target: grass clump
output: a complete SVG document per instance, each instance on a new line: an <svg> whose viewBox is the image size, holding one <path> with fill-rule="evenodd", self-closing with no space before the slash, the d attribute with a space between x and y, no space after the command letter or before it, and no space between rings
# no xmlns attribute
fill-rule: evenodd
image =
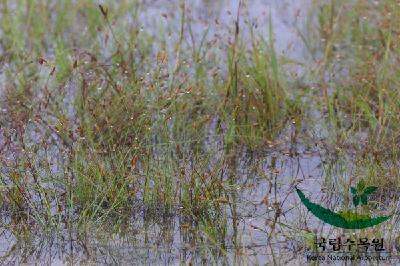
<svg viewBox="0 0 400 266"><path fill-rule="evenodd" d="M399 83L398 76L399 68L397 63L399 54L396 41L398 37L395 27L399 21L399 12L393 7L398 4L394 1L388 1L376 3L364 1L356 1L338 6L333 3L324 5L321 12L320 26L325 46L326 54L332 54L324 59L332 82L335 78L331 72L341 70L337 76L346 76L336 83L329 94L328 107L329 112L334 118L338 126L349 132L367 131L370 139L375 142L375 148L383 145L389 148L392 142L397 142L399 125L399 107L397 99L399 95L398 87ZM325 12L328 7L333 12Z"/></svg>
<svg viewBox="0 0 400 266"><path fill-rule="evenodd" d="M280 131L286 127L288 121L292 118L299 117L301 112L297 100L297 96L292 98L288 96L288 88L285 79L285 73L283 69L283 58L279 57L274 48L274 40L272 25L272 21L270 18L269 25L269 39L265 40L259 36L254 32L253 25L249 27L249 31L251 38L251 43L250 47L246 46L244 41L240 38L239 31L239 21L237 23L234 41L228 55L228 63L229 77L226 84L226 94L224 108L225 112L223 116L226 121L227 127L227 131L226 140L228 144L232 141L247 145L253 148L264 145L266 140L273 139Z"/></svg>

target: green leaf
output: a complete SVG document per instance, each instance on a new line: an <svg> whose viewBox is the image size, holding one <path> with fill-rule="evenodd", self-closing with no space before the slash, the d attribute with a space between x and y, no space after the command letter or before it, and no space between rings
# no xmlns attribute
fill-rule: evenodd
<svg viewBox="0 0 400 266"><path fill-rule="evenodd" d="M370 186L366 188L364 192L364 194L371 194L375 192L378 188L374 186Z"/></svg>
<svg viewBox="0 0 400 266"><path fill-rule="evenodd" d="M371 227L384 222L391 218L393 215L384 216L372 218L368 218L362 214L354 214L347 212L342 212L343 217L341 215L312 202L307 198L305 196L303 192L296 187L297 193L302 203L306 206L308 210L318 218L323 221L331 225L342 228L349 229L361 229Z"/></svg>
<svg viewBox="0 0 400 266"><path fill-rule="evenodd" d="M361 202L363 205L367 205L368 200L367 197L367 193L366 195L365 193L361 195Z"/></svg>
<svg viewBox="0 0 400 266"><path fill-rule="evenodd" d="M358 183L357 188L358 192L362 192L364 190L365 186L365 182L362 178Z"/></svg>
<svg viewBox="0 0 400 266"><path fill-rule="evenodd" d="M351 193L355 195L357 194L357 189L355 187L351 187Z"/></svg>
<svg viewBox="0 0 400 266"><path fill-rule="evenodd" d="M358 195L354 195L353 198L353 203L355 206L356 208L359 204L360 199L359 199Z"/></svg>
<svg viewBox="0 0 400 266"><path fill-rule="evenodd" d="M337 213L347 221L352 221L362 219L368 219L370 218L369 215L364 214L352 213L349 211L340 211Z"/></svg>

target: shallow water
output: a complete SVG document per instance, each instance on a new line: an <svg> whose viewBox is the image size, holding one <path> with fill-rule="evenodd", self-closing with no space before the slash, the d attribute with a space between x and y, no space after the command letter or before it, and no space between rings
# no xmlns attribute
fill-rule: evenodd
<svg viewBox="0 0 400 266"><path fill-rule="evenodd" d="M229 198L225 205L225 234L219 243L212 243L205 232L195 227L187 229L180 216L176 215L165 219L144 219L145 209L137 207L125 229L118 233L108 234L106 228L100 228L87 235L81 234L65 225L60 230L64 233L42 232L30 227L21 235L21 229L12 225L3 228L0 237L0 257L5 264L84 264L126 265L163 264L209 264L213 262L218 265L247 264L251 265L266 264L287 265L304 264L308 246L305 242L305 236L315 233L327 237L343 233L324 224L315 218L302 207L294 189L297 184L312 201L319 202L335 211L342 201L332 192L342 168L351 168L345 158L330 166L325 162L333 155L328 154L321 137L327 133L320 128L302 128L315 138L311 140L293 138L295 126L290 124L274 143L265 145L265 151L252 153L244 149L237 151L233 169L228 164L224 167L233 172L235 179L226 192ZM269 15L272 19L276 50L279 54L306 64L311 63L294 26L300 27L308 15L309 1L268 1L256 0L243 2L240 28L243 35L248 37L247 27L257 25L257 31L268 39L268 32ZM185 2L194 37L198 43L207 31L206 41L211 42L215 40L220 43L221 54L215 55L224 60L224 44L232 37L239 1L208 1L194 0ZM168 35L167 45L171 51L180 35L176 29L179 24L179 0L160 1L143 1L139 16L141 31L161 39ZM212 164L224 157L222 137L214 134L218 117L213 119L208 128L203 145L205 150L213 155ZM75 79L66 84L66 94L63 102L65 111L72 124L76 114L73 106ZM64 152L53 146L49 156L53 158L52 171L56 174L62 170ZM297 65L285 70L302 76L306 71ZM40 127L31 130L31 141L39 140ZM4 129L0 128L0 147L5 144ZM171 55L168 67L172 71L176 59ZM192 38L186 30L185 43L189 47ZM223 172L224 182L233 176ZM160 48L155 41L153 49L156 53ZM11 151L5 156L12 156L18 151ZM112 53L103 47L105 56ZM127 14L126 23L133 23ZM182 206L175 206L178 214ZM164 32L155 32L160 26ZM340 179L348 181L348 175ZM5 166L1 171L8 172ZM11 219L5 215L6 222Z"/></svg>

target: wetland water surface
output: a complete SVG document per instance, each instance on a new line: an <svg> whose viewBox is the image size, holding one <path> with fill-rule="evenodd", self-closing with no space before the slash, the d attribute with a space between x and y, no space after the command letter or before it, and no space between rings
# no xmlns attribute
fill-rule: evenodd
<svg viewBox="0 0 400 266"><path fill-rule="evenodd" d="M308 36L305 24L316 22L311 19L312 1L194 1L107 1L100 7L90 1L55 1L44 8L54 12L38 22L33 18L32 7L26 3L13 4L1 3L1 12L14 15L23 21L26 15L31 25L9 42L38 52L34 55L16 56L12 49L4 50L7 43L2 44L3 61L10 57L14 61L2 67L0 95L5 94L0 102L0 156L3 196L1 200L0 259L5 265L26 264L139 265L181 264L256 265L300 265L307 261L307 254L313 254L312 243L317 236L328 238L355 236L355 232L344 231L321 222L302 206L294 187L299 186L307 197L334 211L351 202L346 189L358 171L353 160L357 150L350 148L345 154L325 139L332 133L323 121L326 110L317 109L300 112L291 105L286 119L272 121L267 128L281 128L270 135L256 135L251 128L263 123L252 116L244 120L249 124L237 126L238 137L231 135L232 122L244 111L236 108L221 112L221 102L230 107L229 97L238 94L230 106L238 106L250 98L245 110L261 110L258 102L237 89L242 86L269 86L263 102L269 109L278 98L265 102L269 94L269 89L295 86L295 93L288 92L290 102L306 86L313 87L308 78L315 61L303 39ZM237 60L248 53L260 60L261 72L252 72ZM392 239L390 232L397 222L393 220L386 223L388 231L371 232L369 237L384 238L387 245ZM53 23L60 37L56 39L39 30L33 23ZM17 33L6 17L1 35ZM40 37L57 44L42 49L39 39L28 42L23 40ZM288 63L278 72L274 66L275 56ZM273 58L265 63L273 66L264 70L262 60L265 50ZM59 18L64 8L75 12L71 17ZM38 59L40 71L28 67ZM239 71L244 79L256 81L247 83L237 78ZM255 41L253 29L265 43ZM223 98L225 86L234 88ZM390 202L383 211L397 207ZM298 120L297 116L307 116L307 121ZM95 43L83 44L87 37ZM286 112L279 104L276 112ZM395 246L388 245L387 251L395 250ZM355 137L361 143L364 136L360 135ZM18 69L24 69L16 74L9 73ZM253 150L254 138L259 145ZM74 39L73 45L67 42L68 38ZM271 119L266 110L265 120ZM281 81L283 74L288 80Z"/></svg>

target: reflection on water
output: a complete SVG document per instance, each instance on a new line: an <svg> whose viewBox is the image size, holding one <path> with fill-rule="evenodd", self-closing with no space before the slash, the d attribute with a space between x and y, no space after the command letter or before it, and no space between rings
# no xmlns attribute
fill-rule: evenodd
<svg viewBox="0 0 400 266"><path fill-rule="evenodd" d="M235 169L237 178L227 192L231 194L234 202L224 204L225 216L220 218L227 220L221 224L200 225L187 227L180 217L161 218L154 217L144 220L145 211L138 206L121 233L105 233L115 226L111 223L109 228L100 228L91 235L79 234L74 230L63 229L63 233L40 232L32 228L19 228L11 222L9 228L4 228L1 237L1 256L3 260L11 263L34 262L38 260L53 263L92 263L128 265L133 261L138 264L173 264L189 262L219 261L230 265L234 263L254 263L274 260L280 264L288 263L294 259L301 259L294 254L305 247L299 232L304 230L303 210L296 207L299 203L293 190L294 185L300 183L308 193L319 190L319 182L323 179L318 150L307 149L302 145L288 145L283 143L265 151L271 155L239 153ZM220 235L224 232L223 237L213 238L213 229ZM316 219L306 219L310 225L316 225ZM281 257L287 252L288 256ZM226 229L220 227L225 225Z"/></svg>
<svg viewBox="0 0 400 266"><path fill-rule="evenodd" d="M227 48L226 45L233 41L235 22L239 17L240 33L245 40L250 40L250 28L254 27L257 33L263 35L267 40L269 33L269 22L270 16L272 21L276 52L293 60L298 60L304 62L306 53L305 48L297 31L302 29L302 25L307 19L310 1L266 0L242 1L236 0L232 1L228 0L214 1L192 0L186 1L187 17L187 22L185 34L185 43L189 46L193 43L200 43L204 37L210 42L216 42L220 48L221 53L213 56L220 57L224 57ZM172 47L176 46L176 41L179 37L180 9L179 1L144 1L142 7L138 13L141 30L149 34L154 34L154 38L162 40L167 36L167 46ZM299 75L303 73L302 69L293 67L289 69ZM169 59L171 69L175 62L173 57ZM159 42L154 42L153 45L156 52L159 47L157 46ZM162 32L153 30L163 28ZM239 15L238 10L240 1L241 2ZM129 20L129 14L127 14L127 20Z"/></svg>
<svg viewBox="0 0 400 266"><path fill-rule="evenodd" d="M213 210L194 210L202 213L213 212L213 218L193 222L189 219L184 206L173 206L174 213L162 214L163 202L159 203L160 213L152 213L138 202L131 202L134 211L121 225L109 220L108 226L88 232L78 229L78 225L73 214L66 213L67 218L57 232L43 232L43 228L22 227L4 210L2 217L3 224L0 236L0 259L5 264L82 264L129 265L190 263L195 264L262 264L268 262L278 265L288 265L304 261L305 236L311 233L313 228L318 228L318 233L332 234L322 224L301 208L293 187L297 185L314 200L330 204L334 208L339 202L331 192L332 184L326 181L327 169L336 172L340 165L325 165L326 155L320 143L298 139L294 133L297 129L291 124L273 143L266 143L264 152L250 152L244 149L236 151L234 156L224 154L222 137L215 136L216 118L210 124L203 145L208 157L205 173L217 174L225 185L220 197L212 204ZM269 32L268 22L271 17L277 53L295 60L304 61L304 48L296 30L307 15L309 1L278 1L255 0L242 2L239 16L241 33L246 41L249 37L248 27L254 27L267 39ZM212 1L193 0L186 2L188 24L185 30L184 42L189 50L191 41L199 44L204 37L206 42L219 42L221 53L214 55L223 59L226 55L224 46L232 38L239 2L230 0ZM166 46L173 47L179 37L180 0L159 1L143 1L138 15L141 31L167 42ZM66 85L67 93L63 103L69 118L76 116L72 103L74 80ZM54 160L50 168L55 175L63 169L62 161ZM64 156L55 146L51 153L54 158ZM0 149L5 141L4 130L0 127ZM206 179L204 189L222 189L213 184L208 184ZM31 139L35 141L35 134L41 134L40 129L34 128ZM152 49L157 52L161 42L154 41ZM124 14L126 23L133 23L129 14ZM170 68L174 67L174 58L169 58ZM106 55L111 53L106 47L102 47ZM301 74L302 69L289 69ZM184 166L191 170L193 162ZM215 173L213 165L221 165ZM0 171L8 172L9 168L3 167ZM13 156L17 152L11 152L6 156ZM51 211L59 206L51 205ZM173 184L180 182L177 178Z"/></svg>

